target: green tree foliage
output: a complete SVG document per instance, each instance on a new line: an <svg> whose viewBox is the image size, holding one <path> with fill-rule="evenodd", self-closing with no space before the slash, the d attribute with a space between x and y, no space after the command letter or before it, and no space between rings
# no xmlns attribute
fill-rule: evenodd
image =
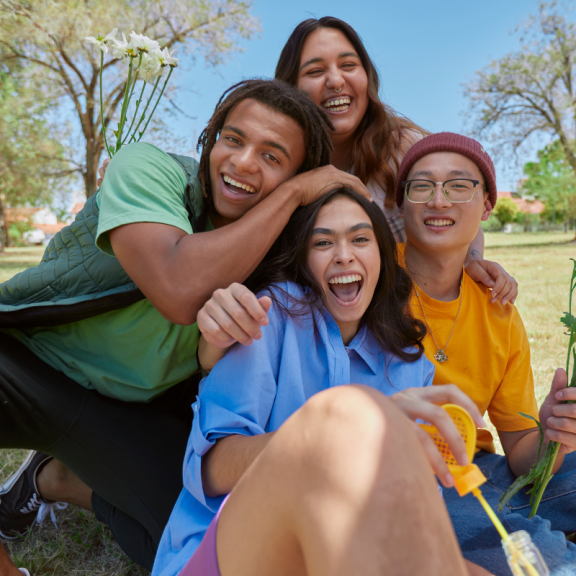
<svg viewBox="0 0 576 576"><path fill-rule="evenodd" d="M559 146L572 169L576 172L576 147L572 139L574 123L576 119L576 26L566 17L569 7L565 2L540 2L538 12L518 28L521 46L519 50L491 63L487 68L476 73L475 79L464 87L470 103L470 116L474 119L473 132L480 137L490 137L501 152L511 149L515 151L533 134L548 135L559 142Z"/></svg>
<svg viewBox="0 0 576 576"><path fill-rule="evenodd" d="M6 232L4 224L4 206L36 205L51 202L54 180L67 176L70 172L63 158L63 149L52 131L45 115L51 110L51 101L45 97L45 93L28 74L29 70L12 61L12 66L0 70L0 251L6 242Z"/></svg>
<svg viewBox="0 0 576 576"><path fill-rule="evenodd" d="M510 223L515 221L520 211L518 205L510 198L504 197L499 199L492 213L492 217L493 215L503 225Z"/></svg>
<svg viewBox="0 0 576 576"><path fill-rule="evenodd" d="M0 0L0 44L9 58L36 65L46 85L57 92L63 106L72 106L83 138L80 154L72 155L67 159L83 177L87 197L95 192L98 165L104 145L101 127L99 92L100 53L85 41L86 36L106 35L115 28L127 34L134 30L158 41L163 48L178 49L177 57L187 52L203 58L211 65L218 65L233 51L238 49L239 40L251 38L258 29L259 23L250 13L252 0ZM124 94L126 78L125 63L117 60L105 61L103 69L104 123L109 126L111 120L118 117L118 110Z"/></svg>
<svg viewBox="0 0 576 576"><path fill-rule="evenodd" d="M545 203L546 209L542 217L560 221L576 217L576 175L572 167L567 160L561 142L556 140L538 152L538 162L528 162L524 167L525 179L522 186L523 191L537 197Z"/></svg>

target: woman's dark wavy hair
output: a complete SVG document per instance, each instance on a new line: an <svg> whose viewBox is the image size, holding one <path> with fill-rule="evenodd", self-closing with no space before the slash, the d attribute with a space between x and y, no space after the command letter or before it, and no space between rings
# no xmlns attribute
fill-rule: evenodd
<svg viewBox="0 0 576 576"><path fill-rule="evenodd" d="M335 17L326 16L319 19L308 19L297 25L282 50L275 72L276 78L294 85L297 83L303 45L310 33L321 28L330 28L338 30L343 33L353 46L359 56L368 78L368 107L364 117L355 132L351 153L355 175L365 184L373 177L386 192L385 205L389 208L393 207L396 184L396 177L401 159L398 155L405 153L414 137L406 133L410 131L415 131L424 135L430 134L407 118L398 114L389 106L381 101L379 97L380 80L378 72L357 32L347 23Z"/></svg>
<svg viewBox="0 0 576 576"><path fill-rule="evenodd" d="M246 99L253 99L280 113L293 119L303 129L306 155L298 173L330 164L330 156L333 149L330 132L333 126L326 113L322 110L302 91L280 80L264 79L251 79L242 81L232 86L223 93L208 124L199 137L197 150L202 149L199 166L199 176L208 207L214 209L210 177L210 155L230 111L240 102Z"/></svg>
<svg viewBox="0 0 576 576"><path fill-rule="evenodd" d="M298 208L293 214L285 228L265 258L245 283L254 293L268 288L273 284L288 281L296 283L307 289L302 301L292 297L289 308L281 304L272 291L270 297L292 317L307 314L321 303L324 292L311 273L307 262L308 248L315 223L321 208L338 198L345 197L359 204L370 218L381 257L380 275L371 301L363 317L363 321L376 339L381 348L407 362L413 362L420 358L424 351L422 342L426 334L425 324L411 315L409 304L412 287L412 282L406 271L399 265L395 241L383 213L379 207L348 187L337 187L308 206ZM416 347L417 351L407 351L407 347Z"/></svg>

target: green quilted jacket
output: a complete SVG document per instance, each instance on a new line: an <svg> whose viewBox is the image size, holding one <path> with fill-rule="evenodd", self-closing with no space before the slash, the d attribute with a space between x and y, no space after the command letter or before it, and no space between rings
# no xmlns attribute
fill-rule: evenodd
<svg viewBox="0 0 576 576"><path fill-rule="evenodd" d="M50 327L80 320L127 306L145 297L122 268L117 259L104 254L95 245L99 213L96 201L97 193L89 199L72 224L62 229L49 243L39 265L22 272L0 285L0 328ZM198 177L198 162L192 158L170 154L185 172L188 181L186 189L186 206L193 231L202 231L205 227L206 217L201 186Z"/></svg>

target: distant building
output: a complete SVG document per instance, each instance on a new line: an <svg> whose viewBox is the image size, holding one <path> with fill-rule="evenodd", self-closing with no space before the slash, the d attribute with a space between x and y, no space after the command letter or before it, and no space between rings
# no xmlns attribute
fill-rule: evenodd
<svg viewBox="0 0 576 576"><path fill-rule="evenodd" d="M55 214L49 208L27 207L7 207L5 210L5 225L7 231L15 222L28 222L33 229L28 231L23 234L23 239L27 242L33 244L47 244L54 236L58 232L67 225L65 222L59 222Z"/></svg>
<svg viewBox="0 0 576 576"><path fill-rule="evenodd" d="M78 202L74 204L70 211L70 213L74 219L77 215L83 208L85 204L85 201L81 201L83 202Z"/></svg>
<svg viewBox="0 0 576 576"><path fill-rule="evenodd" d="M503 197L511 198L518 206L521 213L536 214L541 214L544 210L545 206L541 201L533 197L516 192L502 191L498 191L498 198L505 198Z"/></svg>

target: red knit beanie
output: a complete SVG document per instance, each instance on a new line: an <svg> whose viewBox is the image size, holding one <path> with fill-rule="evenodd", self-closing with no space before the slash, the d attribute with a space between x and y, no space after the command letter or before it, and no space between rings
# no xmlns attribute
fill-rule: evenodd
<svg viewBox="0 0 576 576"><path fill-rule="evenodd" d="M406 180L409 172L414 164L426 155L437 152L455 152L467 157L476 164L484 176L486 189L489 195L489 200L493 209L497 201L497 191L495 170L492 160L479 142L468 137L454 133L442 132L425 137L414 144L405 155L400 166L396 188L396 203L400 207L404 200L404 190L401 183Z"/></svg>

